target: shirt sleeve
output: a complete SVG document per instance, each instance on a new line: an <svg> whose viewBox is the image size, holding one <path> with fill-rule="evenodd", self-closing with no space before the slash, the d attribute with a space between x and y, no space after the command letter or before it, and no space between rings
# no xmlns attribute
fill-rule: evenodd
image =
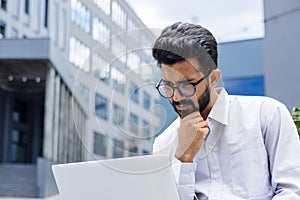
<svg viewBox="0 0 300 200"><path fill-rule="evenodd" d="M181 200L193 200L195 195L195 179L196 163L183 163L177 159L175 157L174 160L172 164L172 167L176 181L177 185L178 192Z"/></svg>
<svg viewBox="0 0 300 200"><path fill-rule="evenodd" d="M289 199L300 200L300 146L299 137L295 125L289 112L286 107L281 103L277 108L271 115L267 124L265 132L265 138L266 148L269 156L271 179L272 188L275 194L273 198L274 200Z"/></svg>

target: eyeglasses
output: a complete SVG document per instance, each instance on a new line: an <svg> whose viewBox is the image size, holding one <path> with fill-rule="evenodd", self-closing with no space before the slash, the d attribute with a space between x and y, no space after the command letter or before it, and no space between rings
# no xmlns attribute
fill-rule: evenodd
<svg viewBox="0 0 300 200"><path fill-rule="evenodd" d="M201 78L201 79L194 83L188 82L190 81L185 81L181 83L176 87L172 85L169 83L164 83L162 78L156 86L156 88L161 96L165 98L171 98L174 96L174 92L177 87L179 94L186 97L190 97L194 95L196 91L196 85L197 85L202 82L205 78L207 78L209 74L205 76Z"/></svg>

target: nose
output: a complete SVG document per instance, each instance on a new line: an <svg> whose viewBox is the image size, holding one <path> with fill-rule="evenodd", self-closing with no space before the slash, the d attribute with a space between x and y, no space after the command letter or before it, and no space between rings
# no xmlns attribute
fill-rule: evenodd
<svg viewBox="0 0 300 200"><path fill-rule="evenodd" d="M178 88L174 88L174 94L172 98L174 101L178 101L177 102L182 100L183 98L184 100L184 96L182 96L178 90Z"/></svg>

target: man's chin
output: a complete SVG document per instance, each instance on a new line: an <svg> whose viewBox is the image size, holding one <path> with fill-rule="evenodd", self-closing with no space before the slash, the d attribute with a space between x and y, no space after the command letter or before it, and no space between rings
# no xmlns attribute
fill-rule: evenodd
<svg viewBox="0 0 300 200"><path fill-rule="evenodd" d="M193 110L189 109L185 109L187 110L176 110L176 111L181 119L182 119L193 112Z"/></svg>

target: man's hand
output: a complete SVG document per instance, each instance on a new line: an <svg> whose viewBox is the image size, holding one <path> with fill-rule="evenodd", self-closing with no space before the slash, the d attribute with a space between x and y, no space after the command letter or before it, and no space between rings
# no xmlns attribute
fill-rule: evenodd
<svg viewBox="0 0 300 200"><path fill-rule="evenodd" d="M178 144L175 155L177 159L178 159L182 162L193 162L194 157L201 147L204 139L205 139L209 132L208 122L204 121L199 111L190 114L180 120L180 126L178 130Z"/></svg>

